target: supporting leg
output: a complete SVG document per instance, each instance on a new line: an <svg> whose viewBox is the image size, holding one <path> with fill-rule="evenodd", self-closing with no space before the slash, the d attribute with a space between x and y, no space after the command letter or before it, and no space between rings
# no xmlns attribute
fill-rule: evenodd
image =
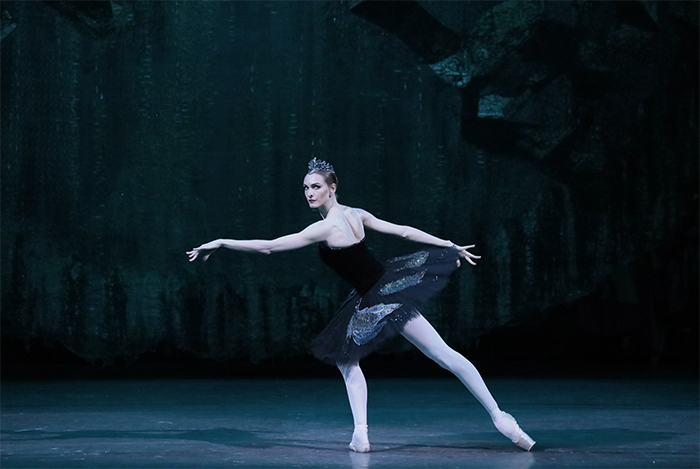
<svg viewBox="0 0 700 469"><path fill-rule="evenodd" d="M367 412L367 387L365 378L358 363L348 365L338 364L338 368L343 376L354 421L355 427L353 434L352 440L349 446L353 451L360 452L367 452L371 449L368 439Z"/></svg>
<svg viewBox="0 0 700 469"><path fill-rule="evenodd" d="M495 400L491 394L478 371L473 364L460 354L449 347L426 319L421 315L406 324L403 331L402 335L426 355L444 368L452 372L476 398L489 413L497 429L519 446L528 450L536 443L521 430L512 416L500 410Z"/></svg>

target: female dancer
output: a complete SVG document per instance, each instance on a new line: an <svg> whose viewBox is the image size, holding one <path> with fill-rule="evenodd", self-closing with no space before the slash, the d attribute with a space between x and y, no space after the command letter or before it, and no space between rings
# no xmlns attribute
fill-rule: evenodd
<svg viewBox="0 0 700 469"><path fill-rule="evenodd" d="M409 226L400 226L377 218L364 210L339 204L335 195L338 185L338 179L331 164L313 158L309 163L303 187L309 206L318 210L322 219L299 232L270 240L247 240L217 239L186 252L192 262L202 253L205 261L219 247L248 252L269 253L297 249L317 242L322 260L353 285L355 290L326 328L312 343L312 352L320 360L337 365L344 378L355 426L349 448L357 452L370 451L367 421L367 385L358 361L389 338L400 334L439 365L455 374L489 413L496 428L518 446L529 451L535 443L518 425L512 416L500 410L475 367L460 354L448 347L432 326L419 312L419 308L447 283L449 276L460 264L460 257L473 265L479 257L469 252L474 246L459 246ZM437 247L380 263L371 255L364 243L366 228Z"/></svg>

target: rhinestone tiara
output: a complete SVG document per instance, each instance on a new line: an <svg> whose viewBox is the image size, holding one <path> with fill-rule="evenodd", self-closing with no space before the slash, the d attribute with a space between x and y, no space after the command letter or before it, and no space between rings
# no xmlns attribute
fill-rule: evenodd
<svg viewBox="0 0 700 469"><path fill-rule="evenodd" d="M334 173L334 169L332 165L324 161L318 160L315 156L313 159L309 161L308 166L308 175L314 171L330 172Z"/></svg>

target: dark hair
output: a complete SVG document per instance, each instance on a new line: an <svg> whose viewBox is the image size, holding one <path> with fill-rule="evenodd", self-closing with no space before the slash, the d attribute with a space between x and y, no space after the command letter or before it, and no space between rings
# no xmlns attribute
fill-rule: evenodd
<svg viewBox="0 0 700 469"><path fill-rule="evenodd" d="M329 185L334 184L338 187L338 178L335 172L329 171L317 170L313 170L307 173L310 174L319 174L323 176L325 180L325 182Z"/></svg>

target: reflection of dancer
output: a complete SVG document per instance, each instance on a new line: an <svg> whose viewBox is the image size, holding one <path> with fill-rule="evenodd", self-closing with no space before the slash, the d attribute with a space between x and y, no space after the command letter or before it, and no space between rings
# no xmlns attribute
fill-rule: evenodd
<svg viewBox="0 0 700 469"><path fill-rule="evenodd" d="M269 240L244 240L218 239L195 248L187 253L193 262L202 252L204 261L219 247L242 251L266 253L297 249L318 242L321 258L343 278L350 282L355 290L321 334L312 343L312 352L320 360L337 365L344 378L355 425L350 448L358 452L367 452L370 448L367 431L367 388L365 378L358 364L361 359L391 337L401 334L425 354L444 368L454 373L490 414L497 429L522 449L530 450L535 442L521 430L513 417L501 411L475 367L460 354L448 347L432 326L419 312L419 308L446 284L449 276L460 264L460 257L473 265L479 257L467 251L474 246L459 246L409 226L402 226L378 219L364 210L339 204L335 195L338 185L338 180L332 165L314 158L309 164L303 187L309 206L319 210L322 220L312 224L300 232ZM371 255L364 242L366 228L435 246L382 264Z"/></svg>

